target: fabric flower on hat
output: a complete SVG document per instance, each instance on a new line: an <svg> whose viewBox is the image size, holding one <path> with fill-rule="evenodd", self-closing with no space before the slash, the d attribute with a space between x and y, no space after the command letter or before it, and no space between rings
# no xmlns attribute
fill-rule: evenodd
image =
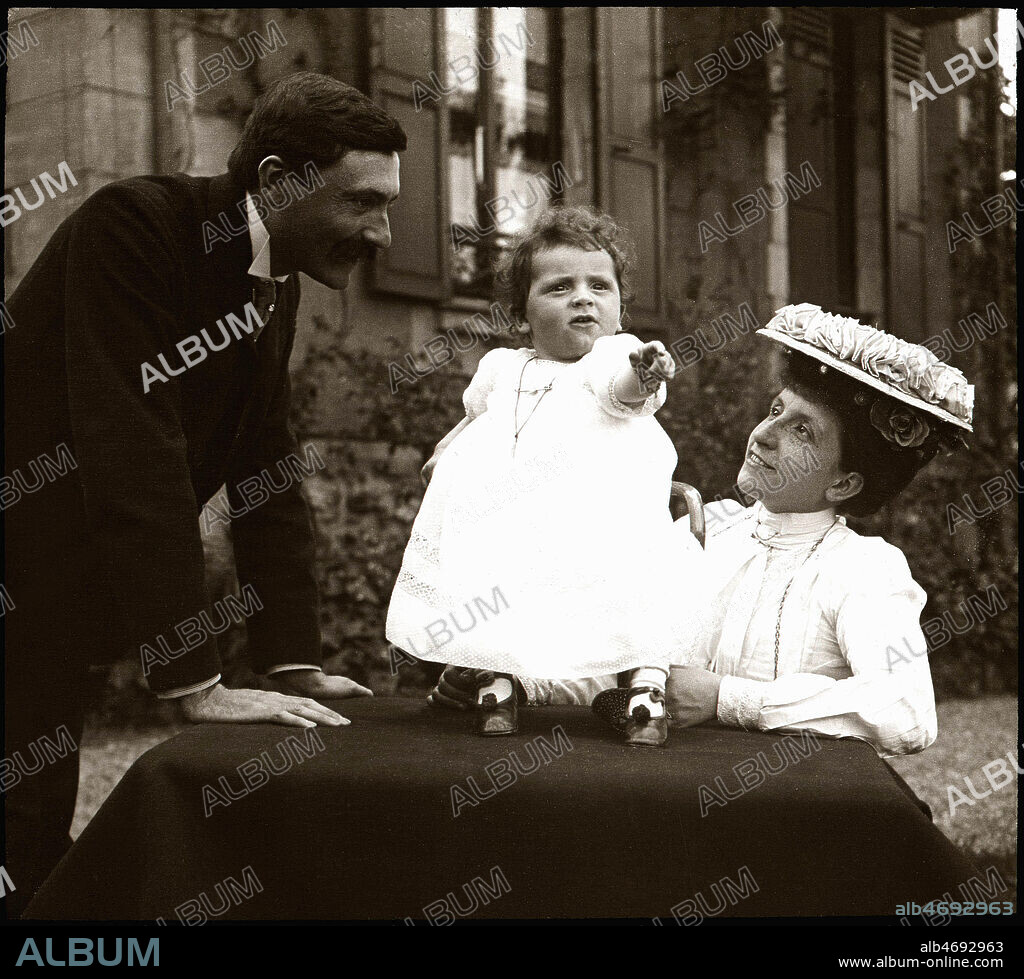
<svg viewBox="0 0 1024 979"><path fill-rule="evenodd" d="M920 415L902 404L887 404L885 400L879 399L872 405L869 416L871 423L887 440L896 444L903 448L916 448L923 444L930 433L930 426Z"/></svg>
<svg viewBox="0 0 1024 979"><path fill-rule="evenodd" d="M914 344L908 344L904 354L904 360L908 373L907 383L911 390L921 390L929 367L940 362L933 352L922 346Z"/></svg>
<svg viewBox="0 0 1024 979"><path fill-rule="evenodd" d="M900 356L900 342L897 338L878 330L864 326L854 321L852 325L855 333L859 333L861 337L859 357L851 358L850 362L877 377L901 384L906 380L907 372Z"/></svg>
<svg viewBox="0 0 1024 979"><path fill-rule="evenodd" d="M969 425L973 415L974 390L961 371L943 362L927 347L909 342L848 317L826 312L814 304L804 303L780 308L765 327L812 346L902 392L948 412Z"/></svg>

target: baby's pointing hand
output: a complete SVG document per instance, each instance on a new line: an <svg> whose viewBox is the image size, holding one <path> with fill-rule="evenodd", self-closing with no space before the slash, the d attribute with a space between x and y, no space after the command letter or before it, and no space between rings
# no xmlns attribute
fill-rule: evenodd
<svg viewBox="0 0 1024 979"><path fill-rule="evenodd" d="M641 388L648 393L654 393L663 381L671 380L675 373L675 365L671 356L660 341L653 341L643 345L643 347L629 354L630 362L637 375Z"/></svg>

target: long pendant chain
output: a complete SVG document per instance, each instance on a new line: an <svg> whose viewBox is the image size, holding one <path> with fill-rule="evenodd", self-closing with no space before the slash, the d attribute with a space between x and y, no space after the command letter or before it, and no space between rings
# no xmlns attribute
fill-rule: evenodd
<svg viewBox="0 0 1024 979"><path fill-rule="evenodd" d="M821 537L817 540L791 577L786 585L779 606L775 631L774 654L774 671L773 678L777 680L779 665L781 629L781 624L784 606L791 586L797 575L808 562L828 534L838 521L834 521Z"/></svg>
<svg viewBox="0 0 1024 979"><path fill-rule="evenodd" d="M523 392L522 384L526 368L532 361L538 359L536 355L524 363L516 392L516 399L514 409L514 441L512 453L514 457L518 442L519 435L533 416L544 397L552 388L553 382L542 388L534 389L526 393L540 393L539 397L533 408L521 426L518 423L518 408L520 397Z"/></svg>

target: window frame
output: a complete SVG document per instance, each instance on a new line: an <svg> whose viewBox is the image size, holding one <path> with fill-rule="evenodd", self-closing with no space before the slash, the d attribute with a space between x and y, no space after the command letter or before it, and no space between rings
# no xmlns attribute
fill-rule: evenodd
<svg viewBox="0 0 1024 979"><path fill-rule="evenodd" d="M667 239L666 174L658 81L663 75L663 17L660 8L636 8L647 10L650 21L651 41L650 94L653 129L650 142L646 146L617 142L612 132L608 46L612 43L611 17L608 8L593 8L594 68L594 104L595 116L594 207L613 213L612 171L616 160L649 165L655 172L654 208L655 304L651 311L641 311L634 302L627 310L626 328L631 332L637 330L659 339L667 339L666 243Z"/></svg>
<svg viewBox="0 0 1024 979"><path fill-rule="evenodd" d="M608 81L603 58L597 56L611 40L608 11L602 8L586 9L589 38L578 39L589 47L590 76L589 104L584 108L592 131L585 164L585 180L591 192L582 193L573 186L559 192L554 199L594 205L599 210L611 209L611 170L616 157L649 164L655 171L654 194L655 308L645 314L632 307L629 327L662 337L667 335L666 245L668 217L666 209L666 168L659 112L657 80L661 77L663 55L661 10L645 7L651 20L650 96L654 123L650 146L626 147L616 145L609 131ZM437 275L428 278L388 265L387 255L379 256L370 266L367 284L371 293L403 297L436 305L442 310L458 312L487 311L494 297L460 293L452 275L451 190L447 166L451 132L448 99L443 93L437 105L423 110L438 112L433 152L434 177L439 217L435 236L439 254ZM388 100L413 106L412 86L418 79L406 66L382 65L383 33L386 13L423 11L430 19L431 63L436 79L447 77L444 8L372 8L366 13L371 41L367 64L368 90L373 99L387 108ZM565 76L565 10L558 8L542 8L547 18L547 47L548 155L552 166L567 156L566 114L572 109L564 103L571 88ZM484 183L478 191L477 210L496 196L496 168L494 110L488 70L481 70L479 97L484 128ZM491 8L477 8L478 24L494 25Z"/></svg>
<svg viewBox="0 0 1024 979"><path fill-rule="evenodd" d="M478 222L487 222L486 204L497 199L497 137L496 132L497 106L493 96L493 71L481 69L479 77L477 124L483 129L483 182L476 187L476 216ZM547 20L547 59L548 73L546 90L548 123L546 152L552 166L560 160L562 143L561 124L562 72L558 57L563 20L560 8L539 7ZM446 307L458 309L487 309L491 298L463 291L452 275L449 255L445 300ZM494 25L493 8L476 8L477 47L487 38L494 39ZM485 259L489 264L493 259L498 232L496 228L480 239L486 244ZM448 187L448 209L444 221L446 241L450 244L452 235L450 187ZM448 183L447 158L441 160L443 182ZM560 191L553 200L562 202L566 196ZM445 99L444 112L448 114L448 105Z"/></svg>

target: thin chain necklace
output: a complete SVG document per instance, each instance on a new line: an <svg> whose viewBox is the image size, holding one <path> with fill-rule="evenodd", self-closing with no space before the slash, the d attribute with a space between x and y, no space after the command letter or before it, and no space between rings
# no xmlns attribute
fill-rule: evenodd
<svg viewBox="0 0 1024 979"><path fill-rule="evenodd" d="M536 411L546 394L552 389L553 381L544 387L527 391L522 390L522 384L526 368L532 361L539 359L536 354L525 362L522 369L516 392L516 399L514 409L514 441L512 453L514 457L518 442L519 435ZM521 425L518 424L518 407L521 393L541 394L530 413Z"/></svg>
<svg viewBox="0 0 1024 979"><path fill-rule="evenodd" d="M779 535L782 531L778 530L773 532L766 537L761 537L760 533L761 525L759 519L751 535L751 538L756 540L760 543L767 545L770 540Z"/></svg>
<svg viewBox="0 0 1024 979"><path fill-rule="evenodd" d="M775 632L774 653L774 669L773 680L778 678L780 650L781 624L784 606L791 586L797 575L807 563L821 544L827 535L838 522L837 517L816 542L796 569L786 585L779 605ZM770 547L765 541L760 542Z"/></svg>

